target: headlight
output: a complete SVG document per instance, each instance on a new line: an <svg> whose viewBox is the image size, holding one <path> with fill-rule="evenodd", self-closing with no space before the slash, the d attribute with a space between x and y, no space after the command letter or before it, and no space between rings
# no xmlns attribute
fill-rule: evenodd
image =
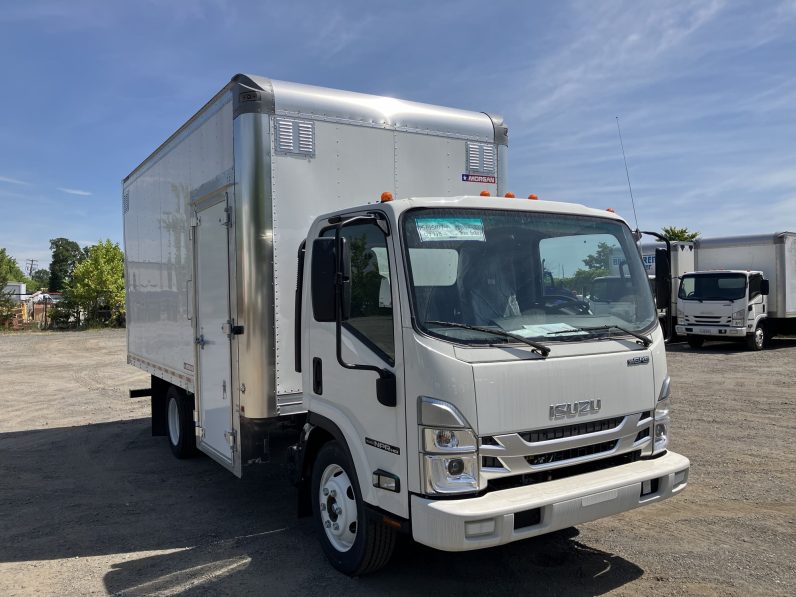
<svg viewBox="0 0 796 597"><path fill-rule="evenodd" d="M450 403L426 397L420 397L418 403L418 416L422 462L423 486L425 494L442 494L471 493L479 489L479 465L477 441L475 434L464 416Z"/></svg>
<svg viewBox="0 0 796 597"><path fill-rule="evenodd" d="M478 491L479 470L477 453L468 455L443 456L433 455L424 455L425 489L426 493L434 493L447 494Z"/></svg>
<svg viewBox="0 0 796 597"><path fill-rule="evenodd" d="M669 444L670 408L671 410L670 379L667 375L664 381L654 412L653 455L655 455L665 451Z"/></svg>
<svg viewBox="0 0 796 597"><path fill-rule="evenodd" d="M430 453L472 452L476 451L477 447L475 436L471 430L467 429L439 429L423 428L423 448L425 452Z"/></svg>
<svg viewBox="0 0 796 597"><path fill-rule="evenodd" d="M745 325L746 313L747 312L743 309L737 311L732 314L732 326L739 327Z"/></svg>

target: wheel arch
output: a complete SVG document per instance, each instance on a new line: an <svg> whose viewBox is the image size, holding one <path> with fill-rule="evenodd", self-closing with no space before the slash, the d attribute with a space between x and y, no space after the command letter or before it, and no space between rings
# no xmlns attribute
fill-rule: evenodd
<svg viewBox="0 0 796 597"><path fill-rule="evenodd" d="M358 462L351 448L351 441L334 421L311 411L308 415L304 433L302 434L300 451L301 455L300 460L297 464L298 512L299 517L311 515L311 484L312 468L316 458L322 447L330 441L337 441L346 453L354 468L364 503L370 502L370 485L362 482L369 477L362 477L367 468L367 462Z"/></svg>

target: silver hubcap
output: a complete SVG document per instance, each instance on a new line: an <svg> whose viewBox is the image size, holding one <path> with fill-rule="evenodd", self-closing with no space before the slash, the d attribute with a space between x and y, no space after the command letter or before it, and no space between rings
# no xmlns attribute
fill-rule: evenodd
<svg viewBox="0 0 796 597"><path fill-rule="evenodd" d="M171 398L168 407L168 425L170 440L175 447L179 444L180 437L179 414L178 406L176 399Z"/></svg>
<svg viewBox="0 0 796 597"><path fill-rule="evenodd" d="M318 498L320 503L321 522L327 537L332 545L337 551L346 552L353 546L358 528L358 514L353 486L346 472L338 464L330 464L324 471L321 478Z"/></svg>
<svg viewBox="0 0 796 597"><path fill-rule="evenodd" d="M762 347L764 338L763 330L761 328L757 328L755 332L755 343L758 347Z"/></svg>

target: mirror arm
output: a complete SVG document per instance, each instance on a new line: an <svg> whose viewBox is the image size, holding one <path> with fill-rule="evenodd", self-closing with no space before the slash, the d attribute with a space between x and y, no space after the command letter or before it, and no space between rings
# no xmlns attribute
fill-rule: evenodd
<svg viewBox="0 0 796 597"><path fill-rule="evenodd" d="M342 356L342 313L343 291L343 253L340 249L341 230L343 226L357 220L372 220L374 216L356 216L344 221L337 221L335 233L335 248L337 260L336 272L335 299L336 356L338 363L345 369L376 372L379 376L377 383L377 396L380 403L386 406L395 407L397 402L395 379L395 374L387 369L372 365L347 363Z"/></svg>

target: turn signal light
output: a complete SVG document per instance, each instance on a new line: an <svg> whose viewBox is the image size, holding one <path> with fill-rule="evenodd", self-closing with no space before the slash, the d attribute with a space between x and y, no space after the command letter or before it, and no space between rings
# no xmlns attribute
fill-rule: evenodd
<svg viewBox="0 0 796 597"><path fill-rule="evenodd" d="M515 198L515 194L511 192L506 192L504 196L506 198Z"/></svg>
<svg viewBox="0 0 796 597"><path fill-rule="evenodd" d="M605 210L611 213L615 213L615 210L614 209L609 207Z"/></svg>
<svg viewBox="0 0 796 597"><path fill-rule="evenodd" d="M384 191L381 195L381 202L388 202L393 200L393 196L392 193Z"/></svg>
<svg viewBox="0 0 796 597"><path fill-rule="evenodd" d="M534 200L538 200L538 196L535 194L530 194L528 197L528 199Z"/></svg>
<svg viewBox="0 0 796 597"><path fill-rule="evenodd" d="M491 196L490 192L486 190L484 190L480 192L480 196L484 197L488 197Z"/></svg>

